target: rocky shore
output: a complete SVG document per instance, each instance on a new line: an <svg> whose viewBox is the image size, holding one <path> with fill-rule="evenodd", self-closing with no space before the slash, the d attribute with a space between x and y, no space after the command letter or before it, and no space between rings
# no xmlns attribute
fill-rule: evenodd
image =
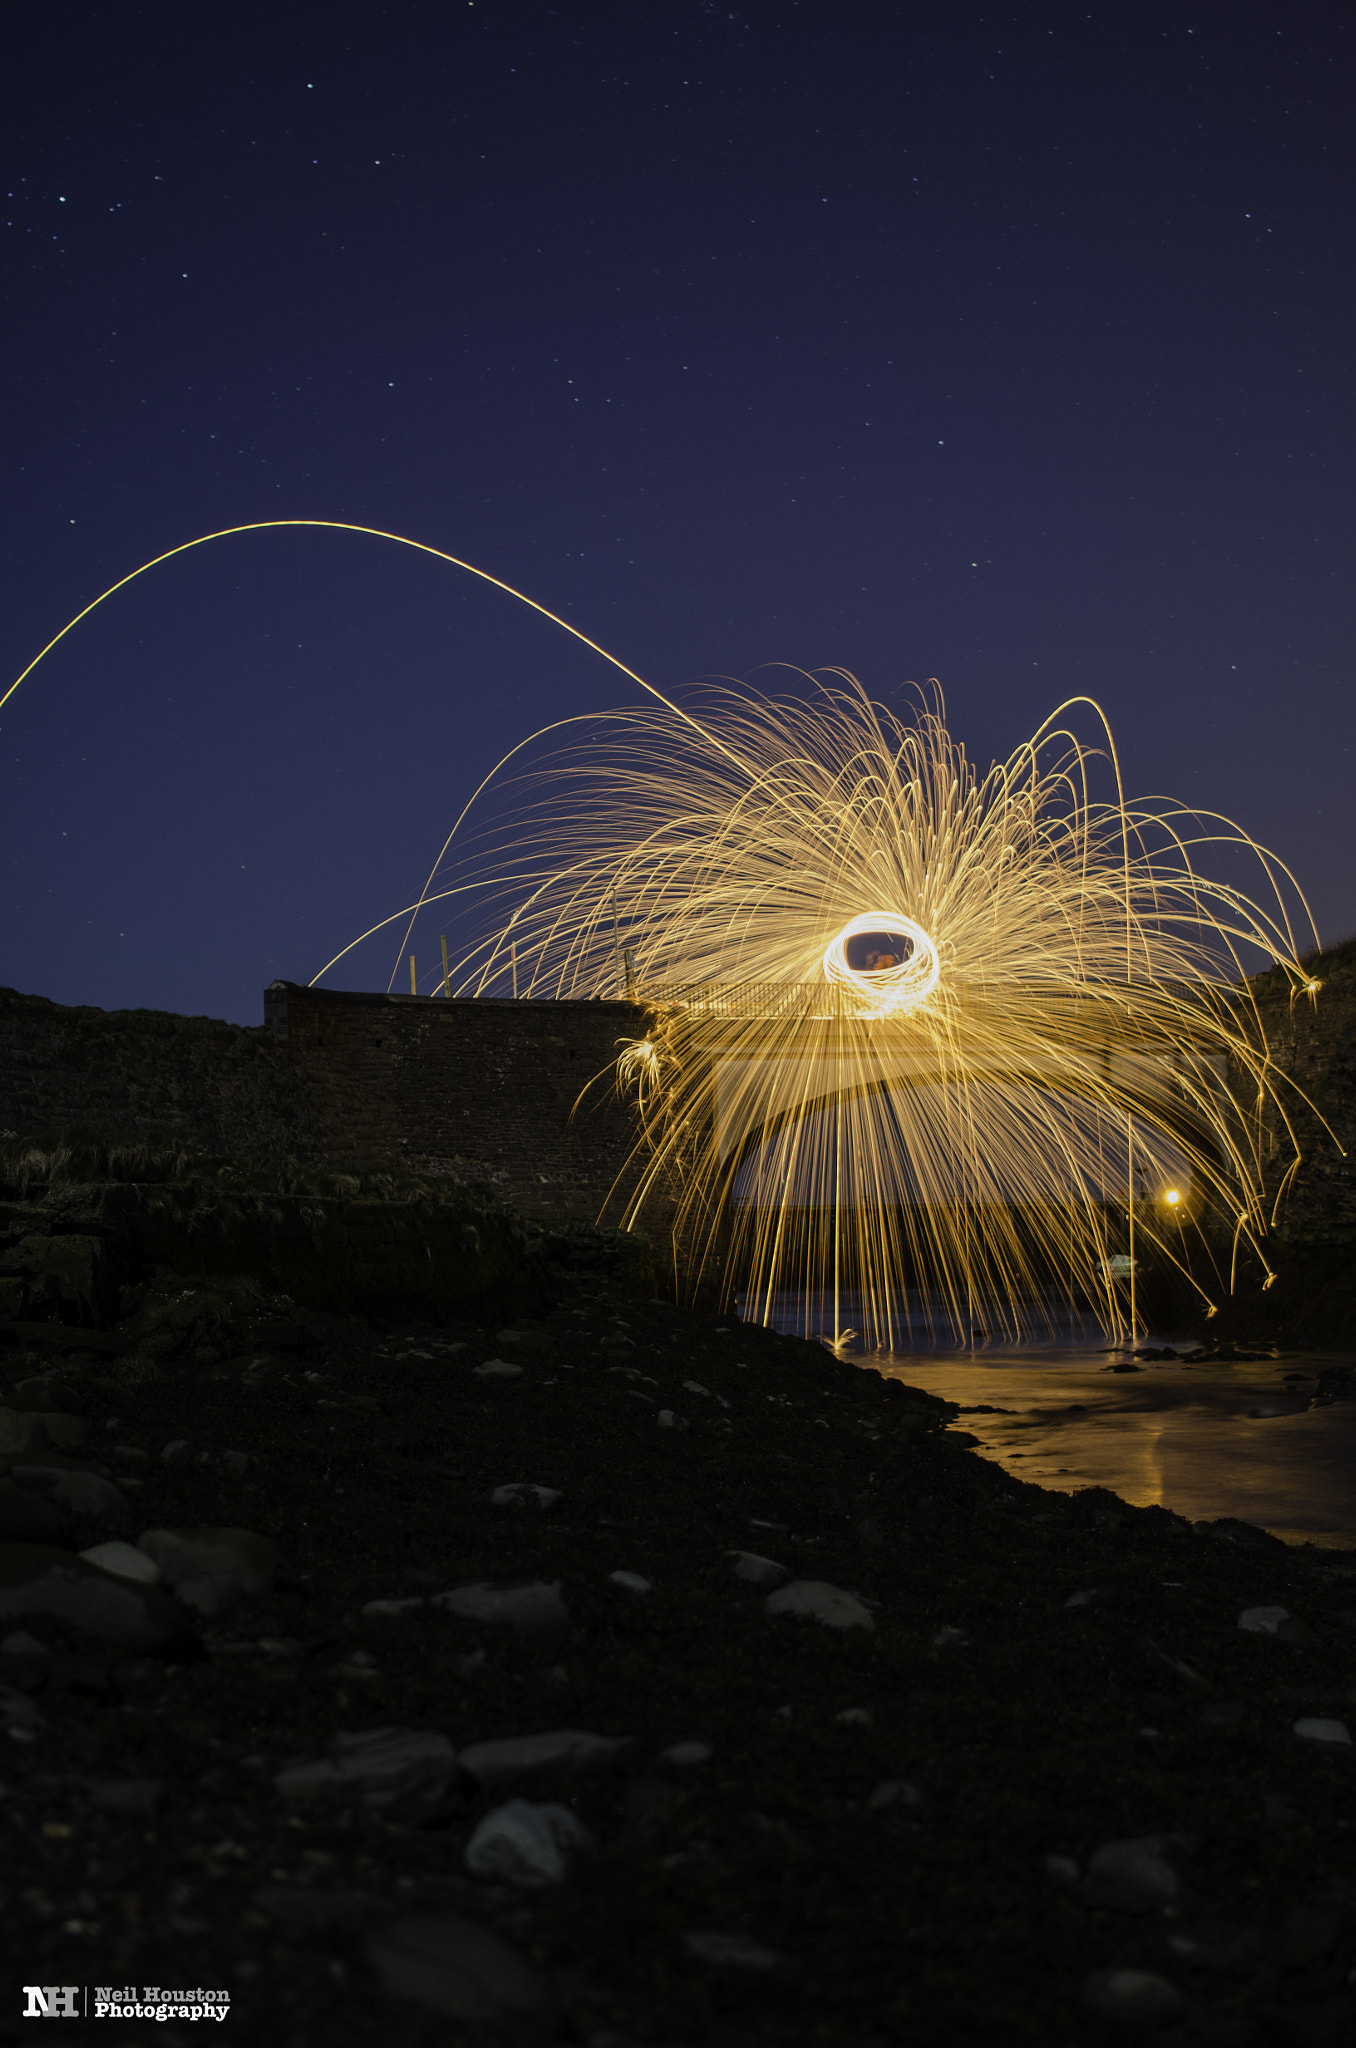
<svg viewBox="0 0 1356 2048"><path fill-rule="evenodd" d="M1148 2035L1181 2048L1346 2048L1352 2038L1356 1905L1356 1554L1289 1547L1237 1522L1195 1527L1103 1492L1045 1493L977 1456L953 1409L811 1345L651 1299L578 1289L503 1318L395 1324L229 1294L230 1283L161 1277L120 1332L39 1345L28 1328L0 1356L0 1770L7 1970L0 2039L28 2039L22 1986L78 1987L89 2012L67 2035L130 2044L191 2042L225 2003L234 2037L279 2048L554 2040L601 2048L982 2043L1081 2048ZM196 1992L198 2018L148 2016L144 1992Z"/></svg>

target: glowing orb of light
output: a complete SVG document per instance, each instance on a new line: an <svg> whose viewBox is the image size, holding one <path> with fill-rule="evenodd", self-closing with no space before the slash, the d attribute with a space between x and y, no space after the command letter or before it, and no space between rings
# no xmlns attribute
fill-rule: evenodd
<svg viewBox="0 0 1356 2048"><path fill-rule="evenodd" d="M873 1010L882 1015L916 1008L936 987L940 977L940 962L932 939L917 922L894 911L876 911L856 916L838 932L823 954L823 969L829 983L851 987ZM888 968L856 968L848 963L848 946L853 939L867 934L907 939L911 950L903 961Z"/></svg>
<svg viewBox="0 0 1356 2048"><path fill-rule="evenodd" d="M1166 1203L1169 1207L1175 1207L1179 1205L1181 1199L1179 1191L1175 1188L1171 1188L1166 1191L1164 1199Z"/></svg>

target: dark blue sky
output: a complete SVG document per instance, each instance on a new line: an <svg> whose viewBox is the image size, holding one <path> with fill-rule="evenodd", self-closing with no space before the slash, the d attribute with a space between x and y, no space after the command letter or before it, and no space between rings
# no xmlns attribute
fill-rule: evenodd
<svg viewBox="0 0 1356 2048"><path fill-rule="evenodd" d="M1067 5L933 9L832 4L450 5L64 8L11 31L4 131L6 681L98 589L165 547L239 520L308 515L388 526L471 559L562 613L664 689L777 661L850 667L880 695L937 675L955 728L982 762L1013 747L1066 694L1090 692L1110 713L1131 790L1166 790L1233 815L1292 862L1329 940L1356 926L1352 832L1353 12L1329 5ZM155 572L80 627L0 712L4 887L0 981L70 1002L157 1006L257 1021L266 981L309 978L349 938L417 893L453 815L482 772L537 724L627 696L615 673L505 598L427 560L357 537L282 533L227 540ZM386 986L394 943L353 955L337 985Z"/></svg>

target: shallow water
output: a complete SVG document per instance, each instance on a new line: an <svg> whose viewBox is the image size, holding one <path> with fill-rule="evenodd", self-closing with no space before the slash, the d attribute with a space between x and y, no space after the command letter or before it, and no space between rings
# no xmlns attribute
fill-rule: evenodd
<svg viewBox="0 0 1356 2048"><path fill-rule="evenodd" d="M1069 1342L959 1349L845 1346L838 1355L956 1403L961 1408L1007 1411L964 1415L957 1425L979 1438L978 1454L1003 1464L1024 1480L1063 1493L1097 1484L1136 1505L1160 1505L1192 1521L1230 1517L1262 1527L1287 1541L1356 1547L1356 1400L1310 1409L1311 1392L1324 1365L1356 1363L1356 1352L1278 1354L1258 1363L1143 1362L1134 1374L1112 1373L1110 1366L1129 1355L1105 1352L1105 1339L1084 1326ZM1171 1338L1141 1340L1160 1347Z"/></svg>

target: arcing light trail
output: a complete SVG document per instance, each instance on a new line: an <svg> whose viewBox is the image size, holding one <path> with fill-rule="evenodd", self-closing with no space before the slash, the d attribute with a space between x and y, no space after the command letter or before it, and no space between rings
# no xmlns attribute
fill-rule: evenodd
<svg viewBox="0 0 1356 2048"><path fill-rule="evenodd" d="M355 532L417 549L504 591L591 648L648 695L649 704L546 728L572 737L510 782L501 773L539 734L507 755L462 809L418 898L375 931L458 897L499 905L457 966L455 995L494 993L527 962L532 996L569 999L636 989L651 1021L617 1063L638 1104L640 1175L626 1221L667 1214L689 1270L735 1275L764 1316L778 1292L851 1288L888 1340L905 1282L961 1333L980 1315L1014 1329L1045 1316L1056 1288L1118 1330L1134 1326L1134 1253L1122 1254L1115 1216L1185 1274L1187 1233L1226 1246L1203 1293L1226 1290L1240 1246L1265 1255L1264 1159L1279 1141L1293 1171L1299 1156L1258 1013L1243 982L1244 952L1259 952L1307 990L1284 897L1289 871L1226 819L1126 801L1106 721L1090 699L1070 699L1008 760L979 775L948 731L939 695L896 717L843 671L804 677L784 700L722 687L686 711L546 606L443 550L348 521L257 521L181 544L121 579L64 626L0 701L95 608L147 571L211 540L292 526ZM1195 849L1240 848L1257 861L1270 909L1196 869ZM518 804L509 821L462 833L488 784ZM1086 747L1062 720L1075 713L1101 721L1101 749ZM1104 771L1115 794L1091 794Z"/></svg>

